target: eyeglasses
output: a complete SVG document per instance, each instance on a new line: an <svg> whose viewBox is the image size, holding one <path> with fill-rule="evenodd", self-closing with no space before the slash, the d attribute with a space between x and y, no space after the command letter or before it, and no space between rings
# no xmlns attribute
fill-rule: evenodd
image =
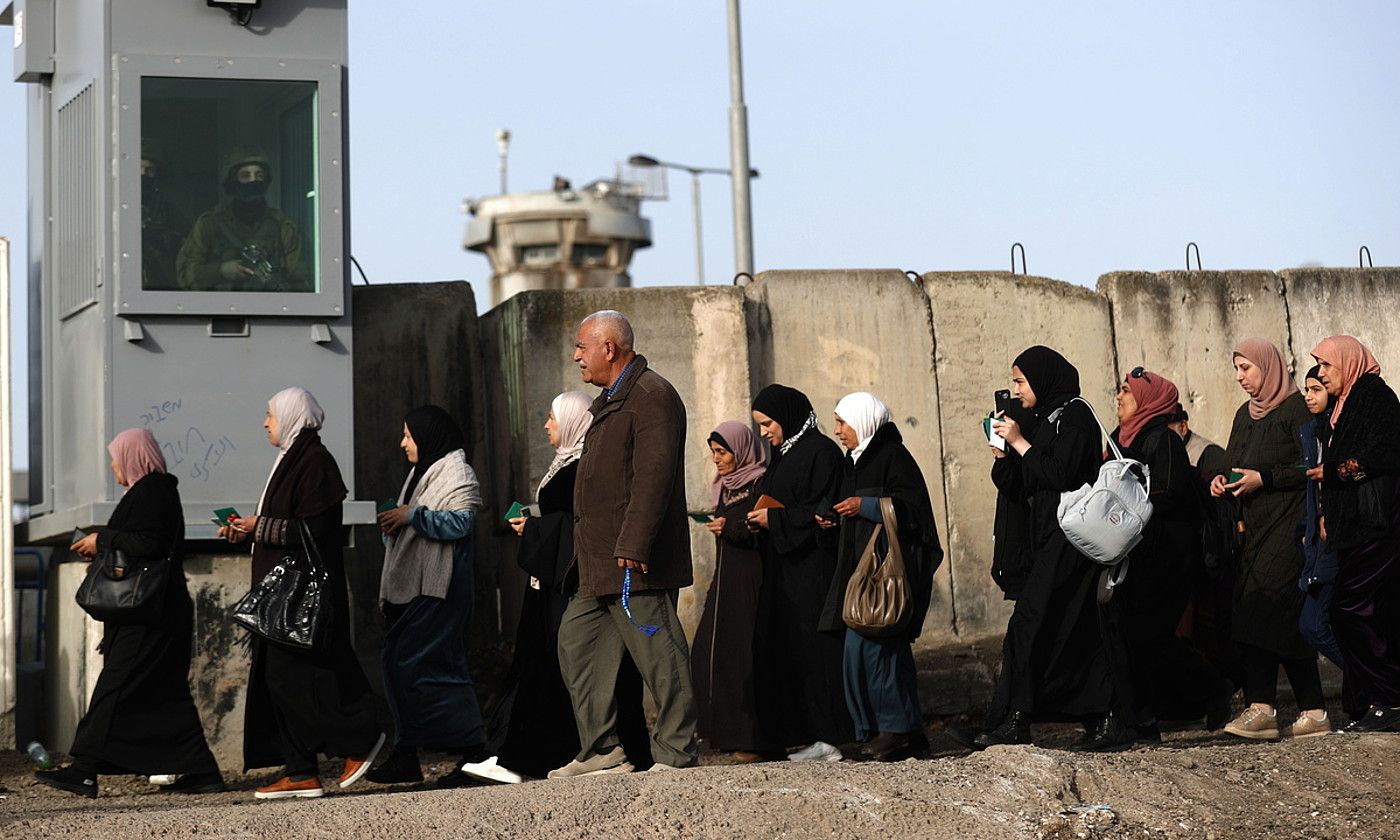
<svg viewBox="0 0 1400 840"><path fill-rule="evenodd" d="M1150 374L1141 366L1137 366L1130 371L1130 377L1143 379L1150 384L1152 381Z"/></svg>

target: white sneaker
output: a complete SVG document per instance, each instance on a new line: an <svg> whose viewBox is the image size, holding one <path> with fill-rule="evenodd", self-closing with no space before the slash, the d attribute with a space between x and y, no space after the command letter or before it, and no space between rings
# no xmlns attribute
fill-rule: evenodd
<svg viewBox="0 0 1400 840"><path fill-rule="evenodd" d="M825 742L817 741L807 747L792 753L788 756L788 761L799 762L822 761L831 762L840 761L843 756L838 748Z"/></svg>
<svg viewBox="0 0 1400 840"><path fill-rule="evenodd" d="M663 763L657 762L651 765L646 772L667 772L680 770L685 768L683 768Z"/></svg>
<svg viewBox="0 0 1400 840"><path fill-rule="evenodd" d="M504 784L518 784L524 781L525 777L499 765L497 756L492 756L480 762L468 762L463 764L460 769L465 774L473 777Z"/></svg>
<svg viewBox="0 0 1400 840"><path fill-rule="evenodd" d="M150 775L148 778L150 784L160 786L167 786L173 784L178 777L174 774L159 774L157 775Z"/></svg>

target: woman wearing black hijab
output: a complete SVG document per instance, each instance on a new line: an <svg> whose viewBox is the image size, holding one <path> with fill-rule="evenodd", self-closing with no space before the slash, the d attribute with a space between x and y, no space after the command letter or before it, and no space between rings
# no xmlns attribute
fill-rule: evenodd
<svg viewBox="0 0 1400 840"><path fill-rule="evenodd" d="M755 681L757 714L766 741L777 745L805 747L789 755L790 760L840 760L841 752L835 745L851 741L854 729L845 704L842 672L843 634L823 633L818 627L836 564L836 534L817 527L816 514L830 511L841 483L844 459L836 443L821 433L809 399L798 390L777 384L764 388L753 401L752 414L761 434L772 446L770 465L759 486L759 501L746 518L758 536L764 564L755 639ZM782 507L763 507L767 496Z"/></svg>
<svg viewBox="0 0 1400 840"><path fill-rule="evenodd" d="M988 718L999 723L976 737L975 746L1030 742L1031 721L1084 721L1087 735L1076 747L1083 750L1113 749L1131 742L1134 734L1124 725L1121 710L1129 708L1121 636L1111 619L1112 601L1102 614L1096 596L1100 568L1072 547L1059 527L1057 511L1061 493L1094 482L1102 459L1103 445L1099 426L1087 404L1079 399L1079 372L1055 350L1035 345L1018 356L1012 366L1013 394L1039 421L1028 438L1017 421L1004 417L992 427L1021 458L1021 492L1031 505L1029 541L1033 560L1008 626L996 699L1006 707L992 709Z"/></svg>
<svg viewBox="0 0 1400 840"><path fill-rule="evenodd" d="M486 759L484 724L469 669L467 636L472 612L474 584L474 518L481 505L478 480L466 459L461 428L443 408L430 405L414 409L405 416L400 444L411 468L395 507L379 514L378 522L385 535L385 555L379 599L387 623L382 655L386 695L395 723L396 745L387 762L369 772L369 780L380 784L421 781L417 750L427 748L463 755L462 763ZM438 787L462 786L470 780L459 768L435 780Z"/></svg>

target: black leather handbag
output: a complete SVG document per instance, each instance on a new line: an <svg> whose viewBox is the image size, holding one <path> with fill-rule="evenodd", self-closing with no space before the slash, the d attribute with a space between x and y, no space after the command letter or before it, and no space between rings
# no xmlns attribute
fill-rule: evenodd
<svg viewBox="0 0 1400 840"><path fill-rule="evenodd" d="M312 649L318 641L327 610L326 590L328 578L313 539L304 520L298 520L301 547L291 546L282 558L240 601L233 609L233 620L269 642L297 649Z"/></svg>
<svg viewBox="0 0 1400 840"><path fill-rule="evenodd" d="M75 600L81 608L95 619L106 623L130 625L155 624L160 620L164 603L165 590L170 576L170 563L167 558L131 562L123 551L110 549L91 562L86 576L75 594Z"/></svg>

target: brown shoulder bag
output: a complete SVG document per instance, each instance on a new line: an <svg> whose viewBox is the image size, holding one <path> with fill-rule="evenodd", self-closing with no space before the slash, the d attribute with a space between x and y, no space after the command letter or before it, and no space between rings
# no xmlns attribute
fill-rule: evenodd
<svg viewBox="0 0 1400 840"><path fill-rule="evenodd" d="M895 635L904 630L912 615L912 597L898 536L897 522L892 500L883 496L880 500L883 523L877 525L848 582L843 603L842 618L847 627L867 637L880 638ZM882 534L886 536L884 553L879 550L879 541Z"/></svg>

